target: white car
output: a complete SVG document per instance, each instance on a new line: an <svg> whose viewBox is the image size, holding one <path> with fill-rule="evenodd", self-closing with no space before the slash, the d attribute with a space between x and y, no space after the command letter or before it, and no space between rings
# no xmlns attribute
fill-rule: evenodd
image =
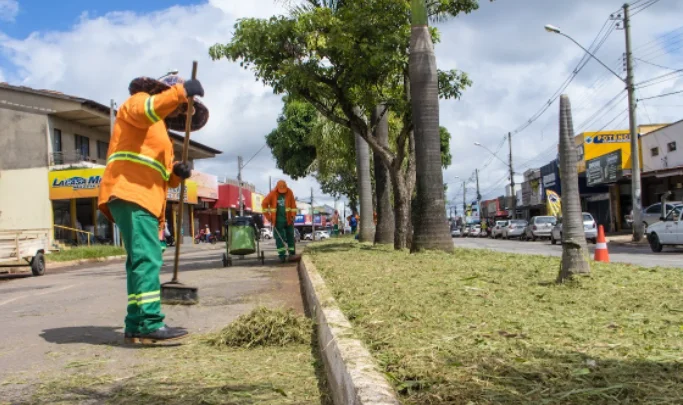
<svg viewBox="0 0 683 405"><path fill-rule="evenodd" d="M645 208L642 212L642 219L645 230L647 230L648 226L660 221L662 216L662 208L661 203L656 203ZM667 213L674 209L675 207L683 205L680 201L676 202L672 201L666 201L666 211Z"/></svg>
<svg viewBox="0 0 683 405"><path fill-rule="evenodd" d="M316 231L315 234L315 240L322 240L329 239L330 237L329 233L326 231ZM312 233L308 233L304 235L304 240L312 240Z"/></svg>
<svg viewBox="0 0 683 405"><path fill-rule="evenodd" d="M461 232L460 228L455 227L451 232L451 236L454 237L459 237L461 236Z"/></svg>
<svg viewBox="0 0 683 405"><path fill-rule="evenodd" d="M273 237L273 233L271 229L265 228L263 228L260 230L261 234L261 238L264 239L272 239Z"/></svg>
<svg viewBox="0 0 683 405"><path fill-rule="evenodd" d="M473 225L470 227L470 231L468 236L473 237L479 237L481 232L481 226L479 225Z"/></svg>
<svg viewBox="0 0 683 405"><path fill-rule="evenodd" d="M598 231L596 222L590 213L582 212L583 220L583 224L584 232L586 239L590 241L594 244L598 243L597 242L597 235ZM550 240L553 245L559 241L561 244L562 240L562 222L561 217L553 228L550 236Z"/></svg>
<svg viewBox="0 0 683 405"><path fill-rule="evenodd" d="M683 205L679 205L674 208L662 221L654 223L647 228L647 236L652 251L658 253L662 251L664 246L669 245L683 245L683 223L681 223L681 213L683 210Z"/></svg>
<svg viewBox="0 0 683 405"><path fill-rule="evenodd" d="M528 241L530 240L535 241L540 238L550 238L553 227L557 224L557 218L553 216L535 216L537 217L532 217L527 226L524 234L519 238Z"/></svg>
<svg viewBox="0 0 683 405"><path fill-rule="evenodd" d="M496 221L495 225L492 229L491 234L492 238L497 239L495 238L502 237L503 226L504 227L507 225L508 221Z"/></svg>

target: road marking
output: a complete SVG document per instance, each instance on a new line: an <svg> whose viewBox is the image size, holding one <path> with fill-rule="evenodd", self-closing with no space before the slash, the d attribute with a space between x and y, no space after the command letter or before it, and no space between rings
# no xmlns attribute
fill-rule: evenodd
<svg viewBox="0 0 683 405"><path fill-rule="evenodd" d="M47 290L40 293L32 293L27 295L23 295L16 297L0 302L0 306L13 302L20 299L25 298L48 294L55 292L58 292L66 290L82 284L82 283L79 284L71 285L64 287L56 289Z"/></svg>

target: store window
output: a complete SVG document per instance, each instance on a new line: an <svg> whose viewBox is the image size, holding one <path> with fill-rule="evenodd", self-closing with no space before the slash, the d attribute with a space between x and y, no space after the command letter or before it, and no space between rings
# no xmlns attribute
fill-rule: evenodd
<svg viewBox="0 0 683 405"><path fill-rule="evenodd" d="M53 129L53 152L62 152L62 133L60 129Z"/></svg>
<svg viewBox="0 0 683 405"><path fill-rule="evenodd" d="M89 159L90 154L89 147L89 138L84 136L79 135L75 134L75 147L76 151L80 153L81 160L85 160Z"/></svg>
<svg viewBox="0 0 683 405"><path fill-rule="evenodd" d="M659 154L659 148L657 147L653 148L651 148L651 156L654 157L658 156Z"/></svg>
<svg viewBox="0 0 683 405"><path fill-rule="evenodd" d="M668 152L673 152L677 150L676 143L675 141L667 144Z"/></svg>
<svg viewBox="0 0 683 405"><path fill-rule="evenodd" d="M97 140L97 158L100 159L105 160L107 157L107 152L109 147L109 143L107 142Z"/></svg>

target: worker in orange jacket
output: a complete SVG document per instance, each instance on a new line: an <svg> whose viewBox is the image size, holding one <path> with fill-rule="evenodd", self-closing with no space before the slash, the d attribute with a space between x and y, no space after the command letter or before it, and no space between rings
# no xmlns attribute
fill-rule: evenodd
<svg viewBox="0 0 683 405"><path fill-rule="evenodd" d="M200 82L196 80L184 81L174 73L157 80L145 77L134 79L129 86L130 97L118 110L110 143L105 171L101 180L98 207L120 229L127 255L126 267L128 296L127 315L125 319L125 341L131 343L179 339L187 335L186 329L166 327L161 309L159 276L162 263L162 254L159 231L163 230L168 187L177 188L182 180L190 177L191 170L188 164L174 161L173 144L169 137L167 127L183 131L187 117L187 97L204 96L204 91ZM195 130L203 127L208 119L208 111L202 103L195 101L191 128Z"/></svg>
<svg viewBox="0 0 683 405"><path fill-rule="evenodd" d="M293 261L296 257L296 253L294 233L294 222L297 212L296 201L293 193L284 180L279 180L275 188L270 192L262 202L262 206L265 217L273 224L275 224L275 239L279 257L282 262L286 262L288 252L289 254L289 259ZM288 250L285 244L285 237L288 245Z"/></svg>

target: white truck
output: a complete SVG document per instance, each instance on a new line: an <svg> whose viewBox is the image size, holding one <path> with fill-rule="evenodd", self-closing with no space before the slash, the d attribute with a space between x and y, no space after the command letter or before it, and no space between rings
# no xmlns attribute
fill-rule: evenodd
<svg viewBox="0 0 683 405"><path fill-rule="evenodd" d="M0 273L7 272L20 271L24 268L29 268L34 276L42 276L46 270L44 253L49 250L49 237L50 229L34 230L18 230L4 231L0 230Z"/></svg>

